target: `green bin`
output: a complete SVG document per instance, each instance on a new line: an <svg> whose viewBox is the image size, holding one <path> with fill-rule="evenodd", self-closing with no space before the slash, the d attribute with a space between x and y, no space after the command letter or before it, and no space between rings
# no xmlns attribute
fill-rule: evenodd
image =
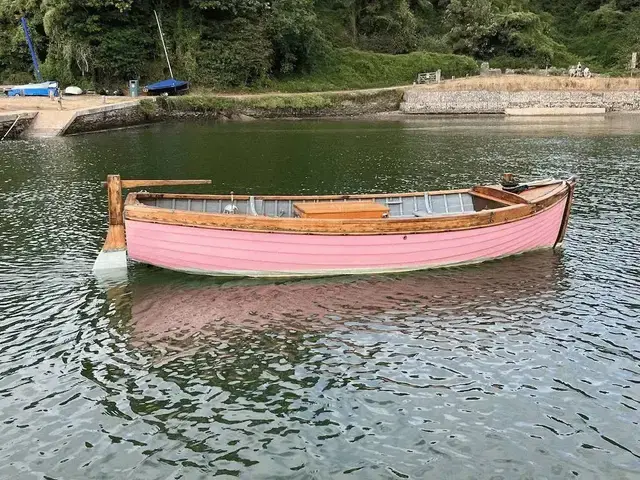
<svg viewBox="0 0 640 480"><path fill-rule="evenodd" d="M129 94L131 97L135 97L139 96L139 80L130 80L129 83Z"/></svg>

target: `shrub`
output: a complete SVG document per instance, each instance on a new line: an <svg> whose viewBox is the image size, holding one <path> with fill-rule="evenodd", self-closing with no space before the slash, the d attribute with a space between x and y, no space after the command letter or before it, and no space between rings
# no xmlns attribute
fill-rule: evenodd
<svg viewBox="0 0 640 480"><path fill-rule="evenodd" d="M1 78L1 82L10 85L17 85L26 84L34 82L34 78L31 74L24 72L15 72L6 74Z"/></svg>
<svg viewBox="0 0 640 480"><path fill-rule="evenodd" d="M418 73L441 70L443 77L462 77L478 73L478 67L475 61L469 57L451 54L420 52L396 55L366 52L348 48L334 51L307 76L286 76L268 83L267 87L289 92L302 91L320 91L382 87L412 84Z"/></svg>

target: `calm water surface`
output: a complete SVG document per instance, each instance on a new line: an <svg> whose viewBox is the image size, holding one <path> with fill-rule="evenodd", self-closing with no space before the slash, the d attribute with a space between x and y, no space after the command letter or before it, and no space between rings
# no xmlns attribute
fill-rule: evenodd
<svg viewBox="0 0 640 480"><path fill-rule="evenodd" d="M325 478L640 479L640 116L605 118L527 121L494 117L429 119L381 122L332 121L262 122L239 124L168 124L140 129L41 141L0 142L0 478L67 479ZM176 274L141 265L131 266L126 281L103 283L89 272L106 231L106 198L98 183L110 172L127 178L212 178L213 186L193 188L200 192L295 193L352 193L373 191L441 189L495 181L503 171L516 171L526 178L579 174L580 179L565 248L471 267L401 275L292 281L221 280Z"/></svg>

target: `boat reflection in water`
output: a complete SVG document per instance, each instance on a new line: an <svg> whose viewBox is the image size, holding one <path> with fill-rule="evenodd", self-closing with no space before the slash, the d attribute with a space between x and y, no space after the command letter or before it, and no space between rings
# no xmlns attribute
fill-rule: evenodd
<svg viewBox="0 0 640 480"><path fill-rule="evenodd" d="M190 347L195 339L205 339L209 342L262 332L287 332L326 333L337 330L370 329L379 326L404 328L408 325L435 324L447 328L449 324L464 322L465 328L489 322L537 321L545 316L546 305L563 289L565 275L560 252L542 251L475 266L395 275L360 277L340 277L279 282L251 279L220 282L207 277L193 277L142 266L135 270L131 294L132 339L134 343L154 345L168 341L177 348Z"/></svg>

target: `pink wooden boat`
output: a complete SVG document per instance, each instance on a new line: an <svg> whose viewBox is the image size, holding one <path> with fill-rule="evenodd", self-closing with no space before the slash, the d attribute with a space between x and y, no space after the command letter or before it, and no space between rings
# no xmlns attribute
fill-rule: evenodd
<svg viewBox="0 0 640 480"><path fill-rule="evenodd" d="M576 178L518 184L506 173L501 186L477 186L467 189L395 194L312 196L251 196L179 194L130 192L122 208L121 188L128 187L203 183L207 181L122 181L115 175L108 177L110 224L106 242L95 268L99 269L121 264L126 252L132 260L182 272L222 276L281 277L380 273L406 271L475 263L539 249L557 247L564 240Z"/></svg>

